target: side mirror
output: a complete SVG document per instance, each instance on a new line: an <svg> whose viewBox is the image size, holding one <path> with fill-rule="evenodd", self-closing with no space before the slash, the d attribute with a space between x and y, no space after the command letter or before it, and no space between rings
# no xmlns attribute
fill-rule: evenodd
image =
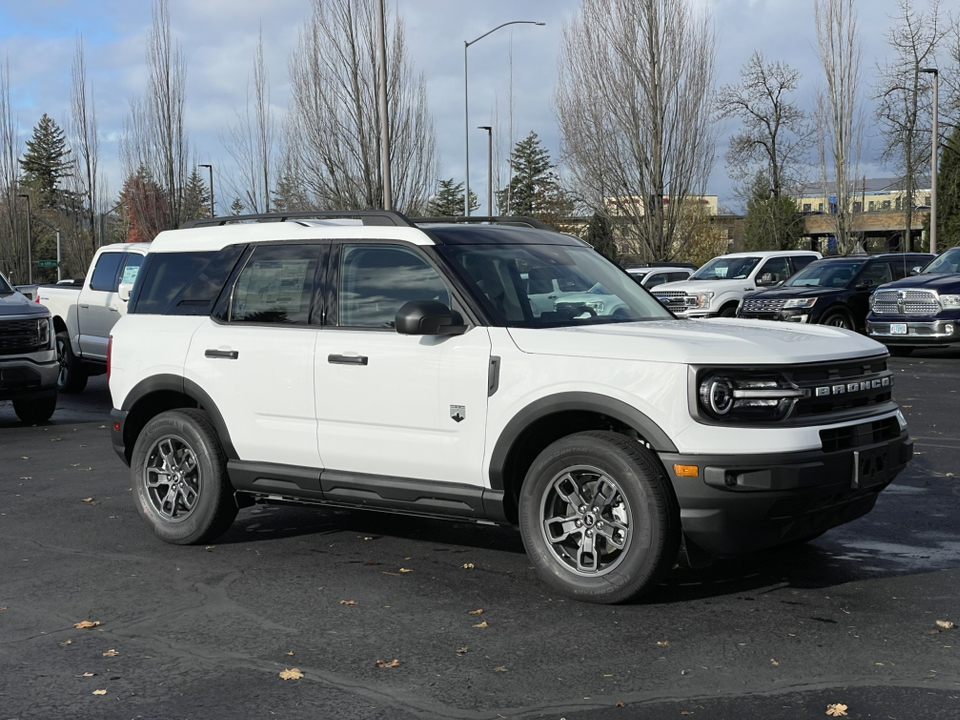
<svg viewBox="0 0 960 720"><path fill-rule="evenodd" d="M120 300L124 302L128 302L131 296L134 285L133 283L121 283L118 287L118 296Z"/></svg>
<svg viewBox="0 0 960 720"><path fill-rule="evenodd" d="M770 273L765 273L761 275L756 284L759 286L763 286L767 287L777 284L774 274Z"/></svg>
<svg viewBox="0 0 960 720"><path fill-rule="evenodd" d="M397 332L401 334L414 335L456 335L463 334L467 329L459 313L451 310L448 306L441 302L428 300L406 302L397 312L395 322Z"/></svg>
<svg viewBox="0 0 960 720"><path fill-rule="evenodd" d="M922 266L918 266L911 268L911 269L909 273L910 276L915 276L920 274L922 270Z"/></svg>

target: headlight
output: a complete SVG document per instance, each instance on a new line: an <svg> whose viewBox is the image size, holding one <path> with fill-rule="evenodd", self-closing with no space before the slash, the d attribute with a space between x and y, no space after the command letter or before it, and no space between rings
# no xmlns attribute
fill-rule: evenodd
<svg viewBox="0 0 960 720"><path fill-rule="evenodd" d="M745 376L734 373L706 370L698 375L698 407L708 417L714 420L726 422L776 421L785 418L796 401L807 393L779 375L762 376Z"/></svg>
<svg viewBox="0 0 960 720"><path fill-rule="evenodd" d="M944 309L955 309L960 308L960 295L954 294L939 295L941 307Z"/></svg>
<svg viewBox="0 0 960 720"><path fill-rule="evenodd" d="M593 309L598 315L602 315L604 310L604 305L603 301L596 300L598 301L589 301L584 304L588 307Z"/></svg>
<svg viewBox="0 0 960 720"><path fill-rule="evenodd" d="M38 344L40 347L47 346L50 340L50 320L47 318L38 319Z"/></svg>
<svg viewBox="0 0 960 720"><path fill-rule="evenodd" d="M795 298L786 300L783 306L785 309L790 308L809 308L815 305L817 298Z"/></svg>
<svg viewBox="0 0 960 720"><path fill-rule="evenodd" d="M711 299L714 297L715 293L712 291L706 291L698 293L692 293L687 296L685 303L687 307L698 308L702 309L709 308Z"/></svg>

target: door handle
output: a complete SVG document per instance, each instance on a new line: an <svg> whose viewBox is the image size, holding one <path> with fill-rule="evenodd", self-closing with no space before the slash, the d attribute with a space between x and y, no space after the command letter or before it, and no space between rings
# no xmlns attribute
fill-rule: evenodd
<svg viewBox="0 0 960 720"><path fill-rule="evenodd" d="M334 354L330 354L328 357L328 363L333 364L363 365L364 366L368 365L368 356Z"/></svg>
<svg viewBox="0 0 960 720"><path fill-rule="evenodd" d="M228 350L206 349L204 355L208 358L216 358L231 359L233 360L238 359L239 353L235 350Z"/></svg>
<svg viewBox="0 0 960 720"><path fill-rule="evenodd" d="M82 308L89 308L89 305L87 304L80 304L79 307Z"/></svg>

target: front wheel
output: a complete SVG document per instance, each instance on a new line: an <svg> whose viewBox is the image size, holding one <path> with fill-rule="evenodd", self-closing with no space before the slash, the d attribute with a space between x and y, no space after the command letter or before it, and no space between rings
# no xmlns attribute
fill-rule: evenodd
<svg viewBox="0 0 960 720"><path fill-rule="evenodd" d="M736 317L737 311L737 304L732 303L723 307L719 313L718 312L718 317Z"/></svg>
<svg viewBox="0 0 960 720"><path fill-rule="evenodd" d="M238 510L227 475L224 454L216 432L206 413L195 409L180 409L161 413L148 422L137 439L131 459L131 469L137 505L144 523L162 540L176 544L191 544L208 542L227 530L237 515Z"/></svg>
<svg viewBox="0 0 960 720"><path fill-rule="evenodd" d="M57 395L55 392L44 397L25 397L12 400L15 413L20 420L25 424L31 425L47 421L51 418L55 411L57 403Z"/></svg>
<svg viewBox="0 0 960 720"><path fill-rule="evenodd" d="M855 329L852 321L847 315L841 312L834 312L828 315L822 322L823 325L831 326L851 330Z"/></svg>
<svg viewBox="0 0 960 720"><path fill-rule="evenodd" d="M671 487L656 459L639 443L612 432L584 432L565 437L548 446L537 458L527 473L520 495L520 528L525 548L543 578L554 587L570 597L597 603L619 603L632 600L652 591L676 561L680 543L679 510Z"/></svg>
<svg viewBox="0 0 960 720"><path fill-rule="evenodd" d="M67 393L79 393L86 387L88 376L87 370L81 362L72 351L69 334L65 331L56 334L56 344L58 360L60 368L57 381L57 387L60 392Z"/></svg>

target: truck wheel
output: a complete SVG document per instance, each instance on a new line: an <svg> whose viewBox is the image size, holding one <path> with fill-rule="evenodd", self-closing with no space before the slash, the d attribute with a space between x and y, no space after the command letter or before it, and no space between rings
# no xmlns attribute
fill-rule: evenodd
<svg viewBox="0 0 960 720"><path fill-rule="evenodd" d="M822 322L823 325L837 327L849 330L855 330L853 323L845 313L837 311L827 315Z"/></svg>
<svg viewBox="0 0 960 720"><path fill-rule="evenodd" d="M224 454L217 435L206 413L195 409L177 409L158 414L146 424L136 441L131 460L132 479L138 508L145 523L162 540L176 544L206 543L224 533L236 517L238 510L227 475Z"/></svg>
<svg viewBox="0 0 960 720"><path fill-rule="evenodd" d="M41 398L27 397L12 400L15 413L22 422L29 425L45 422L51 418L56 408L57 400L57 394L55 393Z"/></svg>
<svg viewBox="0 0 960 720"><path fill-rule="evenodd" d="M738 307L736 303L732 303L723 307L718 314L719 317L735 317L737 312L737 307Z"/></svg>
<svg viewBox="0 0 960 720"><path fill-rule="evenodd" d="M57 354L60 367L57 383L58 391L65 393L79 393L85 388L88 378L88 374L85 367L73 353L68 333L61 332L56 335Z"/></svg>
<svg viewBox="0 0 960 720"><path fill-rule="evenodd" d="M629 601L653 590L676 561L680 543L679 509L666 476L654 457L638 443L613 432L584 432L565 437L548 446L537 458L527 473L520 495L520 527L525 549L546 582L571 597L597 603L619 603Z"/></svg>

